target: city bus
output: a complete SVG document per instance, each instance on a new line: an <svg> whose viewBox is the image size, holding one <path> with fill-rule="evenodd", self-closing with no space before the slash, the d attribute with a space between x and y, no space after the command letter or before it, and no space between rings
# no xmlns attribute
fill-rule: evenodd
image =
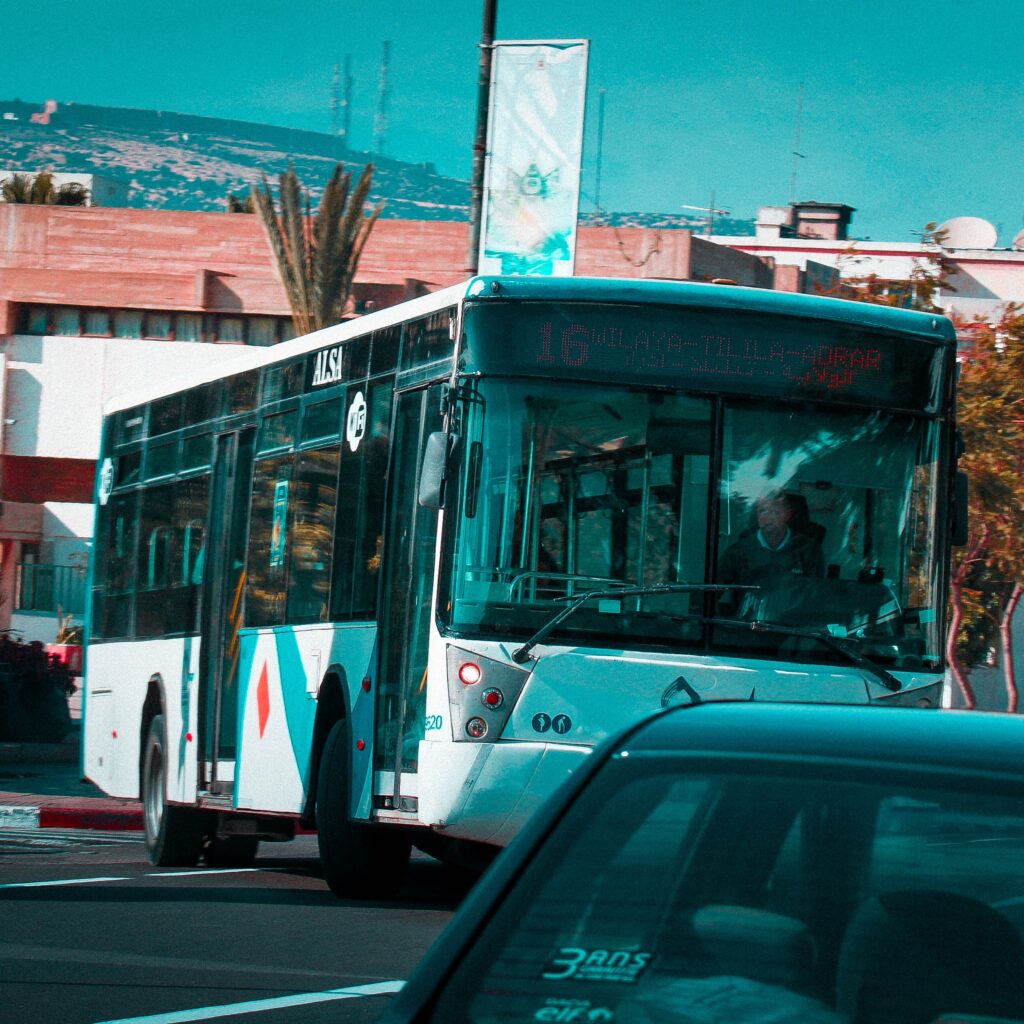
<svg viewBox="0 0 1024 1024"><path fill-rule="evenodd" d="M734 699L938 706L941 698L949 547L962 526L954 414L955 332L944 317L835 299L713 284L645 281L481 277L266 349L240 351L238 361L113 402L105 415L98 471L85 682L83 771L111 796L142 799L149 856L156 865L251 863L259 843L316 829L325 879L339 896L393 892L413 847L452 858L501 847L598 742L647 711L676 703Z"/></svg>

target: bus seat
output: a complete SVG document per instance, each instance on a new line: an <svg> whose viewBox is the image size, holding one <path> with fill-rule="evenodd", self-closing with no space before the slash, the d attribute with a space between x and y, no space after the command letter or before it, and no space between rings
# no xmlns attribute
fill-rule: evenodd
<svg viewBox="0 0 1024 1024"><path fill-rule="evenodd" d="M807 991L813 979L817 957L816 945L806 925L796 919L760 909L742 906L715 904L695 909L688 915L683 932L685 936L684 958L689 976L740 976L765 984L782 986L795 991Z"/></svg>
<svg viewBox="0 0 1024 1024"><path fill-rule="evenodd" d="M955 893L923 890L884 893L867 901L854 915L844 935L837 968L836 1009L854 1024L925 1024L940 1017L963 1014L1017 1018L1024 1014L1024 945L1012 924L989 905Z"/></svg>
<svg viewBox="0 0 1024 1024"><path fill-rule="evenodd" d="M822 544L827 529L820 524L811 520L809 507L807 499L804 495L790 492L786 492L785 501L790 513L789 525L794 531L805 535L818 544Z"/></svg>

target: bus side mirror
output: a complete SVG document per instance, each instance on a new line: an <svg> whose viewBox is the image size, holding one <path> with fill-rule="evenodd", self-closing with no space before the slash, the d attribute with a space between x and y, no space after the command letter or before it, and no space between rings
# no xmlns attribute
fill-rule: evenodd
<svg viewBox="0 0 1024 1024"><path fill-rule="evenodd" d="M418 504L423 507L438 510L445 508L446 486L452 461L460 440L459 436L439 431L430 434L427 438L421 469L418 492Z"/></svg>
<svg viewBox="0 0 1024 1024"><path fill-rule="evenodd" d="M967 475L962 472L957 472L954 477L953 498L953 516L951 536L951 542L953 546L962 547L968 543L968 502L969 492Z"/></svg>

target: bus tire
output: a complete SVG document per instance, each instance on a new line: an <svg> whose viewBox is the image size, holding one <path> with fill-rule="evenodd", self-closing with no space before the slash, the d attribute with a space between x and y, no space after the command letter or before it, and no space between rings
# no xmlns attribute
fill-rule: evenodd
<svg viewBox="0 0 1024 1024"><path fill-rule="evenodd" d="M144 747L141 782L145 839L149 860L154 866L196 866L201 852L204 839L204 817L198 809L169 805L166 800L166 774L167 766L164 715L156 715L151 721Z"/></svg>
<svg viewBox="0 0 1024 1024"><path fill-rule="evenodd" d="M409 838L401 832L353 821L349 817L349 754L344 721L339 720L332 726L325 743L319 766L316 801L316 817L319 853L324 877L331 891L340 898L384 897L393 895L402 884L412 848Z"/></svg>
<svg viewBox="0 0 1024 1024"><path fill-rule="evenodd" d="M204 859L207 866L220 868L235 867L248 867L253 864L259 847L259 840L256 836L240 835L214 837L210 839L204 851Z"/></svg>

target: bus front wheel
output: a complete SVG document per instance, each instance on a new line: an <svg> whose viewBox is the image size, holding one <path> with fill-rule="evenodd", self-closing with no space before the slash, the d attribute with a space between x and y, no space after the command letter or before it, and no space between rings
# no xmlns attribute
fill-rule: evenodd
<svg viewBox="0 0 1024 1024"><path fill-rule="evenodd" d="M201 810L170 805L166 802L166 778L167 766L165 724L163 715L155 715L151 722L144 747L141 784L144 818L145 840L150 862L156 866L196 866L202 849L204 840L204 820Z"/></svg>
<svg viewBox="0 0 1024 1024"><path fill-rule="evenodd" d="M409 860L411 847L409 839L400 832L351 820L349 816L349 753L344 722L339 720L332 727L325 744L319 766L316 800L316 819L320 857L325 880L334 894L342 898L392 896L401 886Z"/></svg>

